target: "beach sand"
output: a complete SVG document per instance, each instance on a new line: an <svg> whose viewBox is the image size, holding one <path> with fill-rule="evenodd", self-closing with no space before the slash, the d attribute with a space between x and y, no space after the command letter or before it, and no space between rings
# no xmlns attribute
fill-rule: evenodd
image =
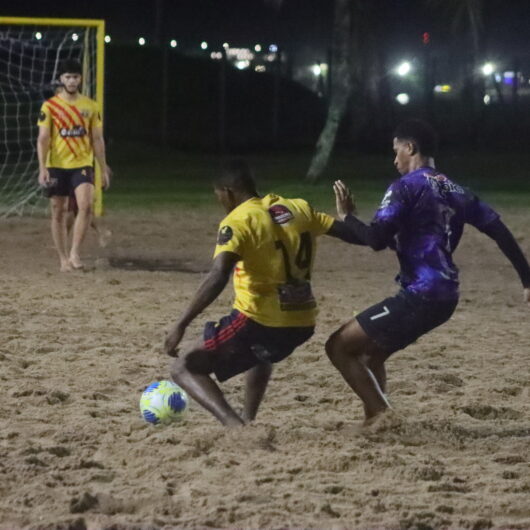
<svg viewBox="0 0 530 530"><path fill-rule="evenodd" d="M461 269L461 301L452 319L388 361L388 392L394 412L392 420L367 431L360 430L362 406L324 354L324 344L329 334L364 308L394 293L397 261L390 251L377 253L322 237L314 273L314 290L321 310L314 338L276 367L256 423L230 432L193 402L184 421L165 427L150 426L140 418L138 403L142 390L152 381L168 378L169 358L162 353L164 330L182 312L210 265L220 211L180 210L173 213L113 214L103 221L113 230L113 242L102 250L91 232L85 245L86 272L60 273L46 218L30 218L3 220L0 232L0 377L3 383L0 416L0 528L146 530L180 528L324 528L337 529L530 528L530 308L522 303L522 287L510 264L489 238L469 227L454 258ZM233 290L228 287L218 300L190 326L185 339L196 340L206 320L216 320L229 311ZM503 216L530 255L530 213L513 209ZM244 381L240 375L222 385L230 402L240 408Z"/></svg>

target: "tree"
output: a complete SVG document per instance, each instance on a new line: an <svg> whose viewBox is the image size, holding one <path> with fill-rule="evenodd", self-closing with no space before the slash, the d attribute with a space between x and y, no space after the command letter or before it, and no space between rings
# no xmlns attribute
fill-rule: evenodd
<svg viewBox="0 0 530 530"><path fill-rule="evenodd" d="M315 151L306 176L307 181L316 182L326 168L335 143L336 136L341 122L346 110L352 87L352 77L351 72L352 68L350 57L352 30L352 23L351 0L335 0L331 58L331 91L326 122L317 142Z"/></svg>

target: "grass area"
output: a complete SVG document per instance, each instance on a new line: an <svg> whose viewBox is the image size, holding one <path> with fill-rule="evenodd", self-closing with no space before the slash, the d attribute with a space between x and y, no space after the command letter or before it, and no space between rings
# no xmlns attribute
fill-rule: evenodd
<svg viewBox="0 0 530 530"><path fill-rule="evenodd" d="M110 147L109 158L115 174L111 191L105 195L105 203L108 210L149 210L171 209L177 207L210 207L213 201L212 182L219 168L220 158L214 154L188 153L137 144L125 144ZM397 175L392 163L392 153L371 155L340 151L335 154L325 176L316 184L307 183L304 178L312 153L310 150L303 152L286 152L250 154L246 156L255 171L260 192L272 191L288 197L303 197L319 208L329 209L333 206L332 183L337 177L347 182L354 191L361 208L375 208L388 185ZM530 179L527 174L530 163L530 154L467 153L463 154L443 154L437 158L438 167L463 185L471 187L475 192L497 205L522 207L527 206L530 199Z"/></svg>

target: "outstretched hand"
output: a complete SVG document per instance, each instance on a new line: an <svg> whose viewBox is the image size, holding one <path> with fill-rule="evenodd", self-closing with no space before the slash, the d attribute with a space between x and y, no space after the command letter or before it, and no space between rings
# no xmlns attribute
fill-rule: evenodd
<svg viewBox="0 0 530 530"><path fill-rule="evenodd" d="M185 329L177 321L168 331L164 343L164 350L167 355L174 357L178 357L178 351L177 347L181 341L184 335Z"/></svg>
<svg viewBox="0 0 530 530"><path fill-rule="evenodd" d="M353 196L350 190L340 179L334 182L333 188L335 193L337 214L342 221L348 214L356 214L356 207Z"/></svg>

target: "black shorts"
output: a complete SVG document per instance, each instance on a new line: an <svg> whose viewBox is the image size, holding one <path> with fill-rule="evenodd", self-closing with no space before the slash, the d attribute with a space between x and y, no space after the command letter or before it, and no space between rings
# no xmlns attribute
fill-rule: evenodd
<svg viewBox="0 0 530 530"><path fill-rule="evenodd" d="M204 329L204 345L205 349L216 353L218 359L215 363L214 373L219 381L224 381L261 363L267 362L276 363L286 358L293 352L295 348L307 341L314 334L314 327L268 327L256 322L237 310L233 310L230 315L222 317L219 322L207 322Z"/></svg>
<svg viewBox="0 0 530 530"><path fill-rule="evenodd" d="M94 171L93 167L88 166L74 169L52 168L48 168L50 179L49 184L45 187L43 192L45 197L60 196L71 196L74 194L74 190L82 183L87 183L94 184Z"/></svg>
<svg viewBox="0 0 530 530"><path fill-rule="evenodd" d="M459 300L442 301L428 300L402 289L398 294L368 308L356 317L360 325L369 337L389 355L407 346L415 341L421 336L447 321L453 313Z"/></svg>

